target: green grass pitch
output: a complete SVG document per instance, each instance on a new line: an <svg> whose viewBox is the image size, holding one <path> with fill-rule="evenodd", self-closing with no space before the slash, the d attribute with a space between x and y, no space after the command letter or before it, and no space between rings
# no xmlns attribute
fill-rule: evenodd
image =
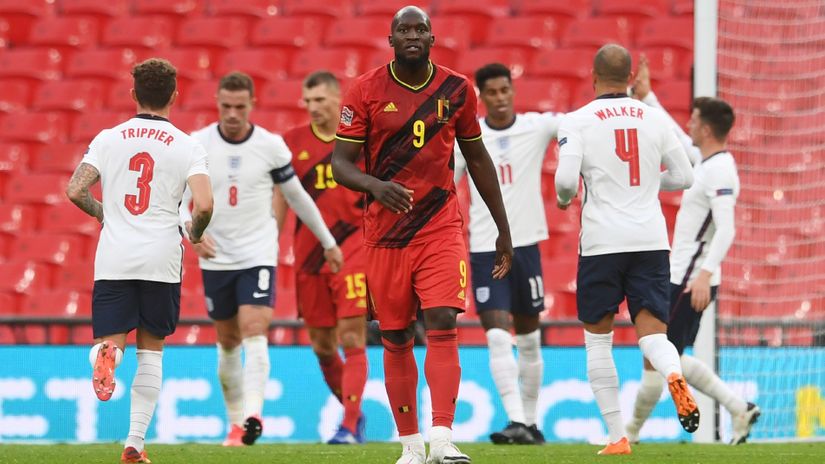
<svg viewBox="0 0 825 464"><path fill-rule="evenodd" d="M541 446L496 446L489 444L461 444L460 448L472 458L474 464L570 464L590 463L689 464L791 464L812 464L825 462L825 443L795 443L791 444L748 444L736 447L720 445L672 444L645 444L634 446L632 456L597 457L598 446L556 444ZM181 464L186 463L209 464L301 464L305 463L360 464L394 464L401 446L390 443L377 443L360 446L349 446L265 444L242 448L227 449L216 445L194 444L170 445L149 445L147 449L153 464ZM102 464L118 463L122 444L92 445L0 445L0 462L4 464L49 464L53 463Z"/></svg>

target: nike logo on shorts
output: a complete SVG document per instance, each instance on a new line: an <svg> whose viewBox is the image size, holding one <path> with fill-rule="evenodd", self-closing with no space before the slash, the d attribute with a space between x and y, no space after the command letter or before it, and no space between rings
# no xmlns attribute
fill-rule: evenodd
<svg viewBox="0 0 825 464"><path fill-rule="evenodd" d="M262 298L268 296L268 293L255 292L254 291L252 295L254 299L255 298Z"/></svg>

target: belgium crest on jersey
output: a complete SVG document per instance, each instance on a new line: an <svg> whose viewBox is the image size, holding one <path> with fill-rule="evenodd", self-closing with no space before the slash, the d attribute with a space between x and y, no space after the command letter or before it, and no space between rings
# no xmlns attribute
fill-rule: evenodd
<svg viewBox="0 0 825 464"><path fill-rule="evenodd" d="M447 97L442 95L438 98L437 102L436 113L436 119L438 123L448 123L450 116L450 102Z"/></svg>

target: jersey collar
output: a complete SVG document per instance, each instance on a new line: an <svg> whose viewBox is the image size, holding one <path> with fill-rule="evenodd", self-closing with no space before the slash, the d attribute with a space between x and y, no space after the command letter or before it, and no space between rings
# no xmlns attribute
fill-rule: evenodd
<svg viewBox="0 0 825 464"><path fill-rule="evenodd" d="M485 116L484 120L485 124L489 129L497 131L503 131L508 129L514 126L518 117L518 114L516 113L513 118L511 122L505 126L501 127L494 127L489 124L489 122Z"/></svg>
<svg viewBox="0 0 825 464"><path fill-rule="evenodd" d="M720 154L726 153L729 151L727 150L721 150L710 155L706 158L704 158L701 162L703 163Z"/></svg>
<svg viewBox="0 0 825 464"><path fill-rule="evenodd" d="M140 113L135 115L135 118L150 120L162 121L169 122L169 120L168 119L157 115L145 113Z"/></svg>
<svg viewBox="0 0 825 464"><path fill-rule="evenodd" d="M229 139L221 132L219 124L216 124L216 129L222 140L227 143L235 145L244 143L250 139L255 129L255 125L250 123L250 130L246 136L242 139L237 141Z"/></svg>
<svg viewBox="0 0 825 464"><path fill-rule="evenodd" d="M394 71L393 63L396 61L394 60L387 65L389 73L393 81L394 81L401 86L416 93L419 92L425 88L433 81L435 74L435 67L432 62L428 60L428 66L429 74L425 82L417 86L413 86L406 83L397 77Z"/></svg>
<svg viewBox="0 0 825 464"><path fill-rule="evenodd" d="M325 143L329 143L333 141L335 139L335 135L329 136L325 136L319 132L314 124L310 122L310 128L313 135L319 140Z"/></svg>
<svg viewBox="0 0 825 464"><path fill-rule="evenodd" d="M624 98L628 98L628 97L627 93L620 92L618 93L609 93L601 95L597 97L596 96L596 100L601 99L607 99Z"/></svg>

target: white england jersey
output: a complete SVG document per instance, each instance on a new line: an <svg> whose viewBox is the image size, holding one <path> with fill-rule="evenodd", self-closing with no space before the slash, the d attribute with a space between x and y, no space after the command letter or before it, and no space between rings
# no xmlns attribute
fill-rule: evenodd
<svg viewBox="0 0 825 464"><path fill-rule="evenodd" d="M283 182L295 175L291 163L291 154L281 136L274 134L259 126L253 126L249 136L244 141L236 142L225 139L218 129L218 124L214 123L191 134L205 146L209 159L209 168L214 198L213 216L205 232L216 241L216 257L209 259L200 258L200 268L207 270L240 270L260 266L276 266L278 251L278 230L272 207L272 197L275 184Z"/></svg>
<svg viewBox="0 0 825 464"><path fill-rule="evenodd" d="M712 273L710 284L714 286L719 285L721 278L721 262L728 249L733 237L734 217L734 205L741 189L734 157L728 152L720 152L710 156L694 167L694 184L684 192L676 220L671 256L671 283L682 285L695 278L701 269L705 269ZM717 247L713 241L720 227L730 229L730 240L725 240Z"/></svg>
<svg viewBox="0 0 825 464"><path fill-rule="evenodd" d="M658 198L662 162L669 166L677 164L681 167L680 172L689 175L690 166L684 149L672 130L665 114L660 110L620 94L604 96L565 116L559 129L560 163L556 181L558 187L562 162L579 165L584 187L581 218L580 255L587 256L627 252L669 250L666 224Z"/></svg>
<svg viewBox="0 0 825 464"><path fill-rule="evenodd" d="M182 262L182 232L179 226L178 209L189 177L198 174L208 174L206 153L202 145L163 118L140 115L112 128L101 131L91 143L82 161L95 167L101 175L104 221L96 251L94 280L141 280L174 283L181 282Z"/></svg>
<svg viewBox="0 0 825 464"><path fill-rule="evenodd" d="M491 128L481 117L482 140L496 168L502 196L510 227L514 247L528 246L548 238L548 228L544 211L541 189L541 177L543 160L549 143L556 135L561 117L560 113L531 113L517 114L512 126L502 129ZM495 252L495 241L498 235L498 230L487 207L473 182L469 179L471 199L470 210L470 252ZM466 169L466 164L456 144L456 177L460 177Z"/></svg>

